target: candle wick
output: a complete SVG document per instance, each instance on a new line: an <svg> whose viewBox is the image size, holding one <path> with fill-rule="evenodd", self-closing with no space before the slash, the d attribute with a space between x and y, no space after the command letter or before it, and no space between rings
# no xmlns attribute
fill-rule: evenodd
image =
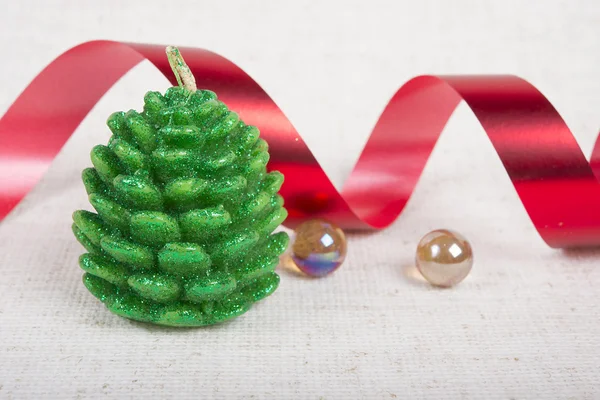
<svg viewBox="0 0 600 400"><path fill-rule="evenodd" d="M185 62L178 48L174 46L168 46L166 49L167 58L175 76L179 86L184 87L194 93L197 89L195 78L191 71Z"/></svg>

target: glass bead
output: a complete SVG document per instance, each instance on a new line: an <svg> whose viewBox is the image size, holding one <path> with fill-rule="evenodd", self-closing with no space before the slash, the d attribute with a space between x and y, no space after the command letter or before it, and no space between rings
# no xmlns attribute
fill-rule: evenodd
<svg viewBox="0 0 600 400"><path fill-rule="evenodd" d="M461 234L448 230L436 230L430 232L423 237L417 246L416 257L416 266L425 279L433 285L443 287L450 287L459 283L468 275L472 268L473 262L473 255L471 247L468 241Z"/></svg>
<svg viewBox="0 0 600 400"><path fill-rule="evenodd" d="M295 229L295 235L292 245L291 257L298 268L306 274L313 277L321 277L329 274L336 270L343 262L345 258L347 250L347 244L345 235L341 228L330 222L318 219L313 219L304 222Z"/></svg>

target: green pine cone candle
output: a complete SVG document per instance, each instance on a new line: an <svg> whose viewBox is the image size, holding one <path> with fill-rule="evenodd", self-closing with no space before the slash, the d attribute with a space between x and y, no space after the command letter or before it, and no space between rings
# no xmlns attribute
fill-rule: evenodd
<svg viewBox="0 0 600 400"><path fill-rule="evenodd" d="M81 210L74 212L73 232L87 251L78 262L84 271L83 281L88 290L116 314L131 319L169 326L199 326L217 323L242 314L255 302L273 293L278 286L279 277L274 271L288 243L287 233L272 233L285 219L287 214L278 191L284 180L280 172L267 173L268 147L256 127L246 125L212 91L196 90L194 78L176 48L167 48L167 54L180 86L169 88L163 96L157 92L147 92L143 111L116 112L106 122L113 134L107 146L97 145L91 152L92 168L83 170L83 181L91 204L97 213Z"/></svg>

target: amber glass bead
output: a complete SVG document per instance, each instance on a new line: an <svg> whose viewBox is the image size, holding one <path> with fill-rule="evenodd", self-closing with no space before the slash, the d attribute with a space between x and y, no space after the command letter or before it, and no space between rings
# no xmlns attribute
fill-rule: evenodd
<svg viewBox="0 0 600 400"><path fill-rule="evenodd" d="M450 287L459 283L468 275L472 268L473 262L473 254L472 249L468 241L461 234L447 230L435 230L425 235L418 244L416 254L416 266L426 280L433 285L441 287Z"/></svg>

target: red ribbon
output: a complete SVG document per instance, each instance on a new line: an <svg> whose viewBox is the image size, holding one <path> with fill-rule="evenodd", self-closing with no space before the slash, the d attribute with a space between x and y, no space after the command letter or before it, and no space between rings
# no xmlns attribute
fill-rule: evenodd
<svg viewBox="0 0 600 400"><path fill-rule="evenodd" d="M529 83L515 76L421 76L408 81L388 103L341 194L337 191L297 132L273 100L243 70L221 56L202 49L182 48L182 52L200 87L212 90L247 123L259 127L262 137L270 143L271 155L270 168L281 171L287 179L281 191L290 215L285 225L292 227L308 217L325 217L348 229L381 229L392 223L404 208L446 122L460 101L464 100L481 123L498 154L526 210L542 238L552 247L600 245L600 143L596 144L590 164L585 157L565 123L547 99ZM147 58L172 82L176 83L164 52L165 46L122 43L109 41L94 41L82 44L65 52L44 69L17 99L0 121L0 220L6 216L36 184L72 133L104 93L131 68Z"/></svg>

